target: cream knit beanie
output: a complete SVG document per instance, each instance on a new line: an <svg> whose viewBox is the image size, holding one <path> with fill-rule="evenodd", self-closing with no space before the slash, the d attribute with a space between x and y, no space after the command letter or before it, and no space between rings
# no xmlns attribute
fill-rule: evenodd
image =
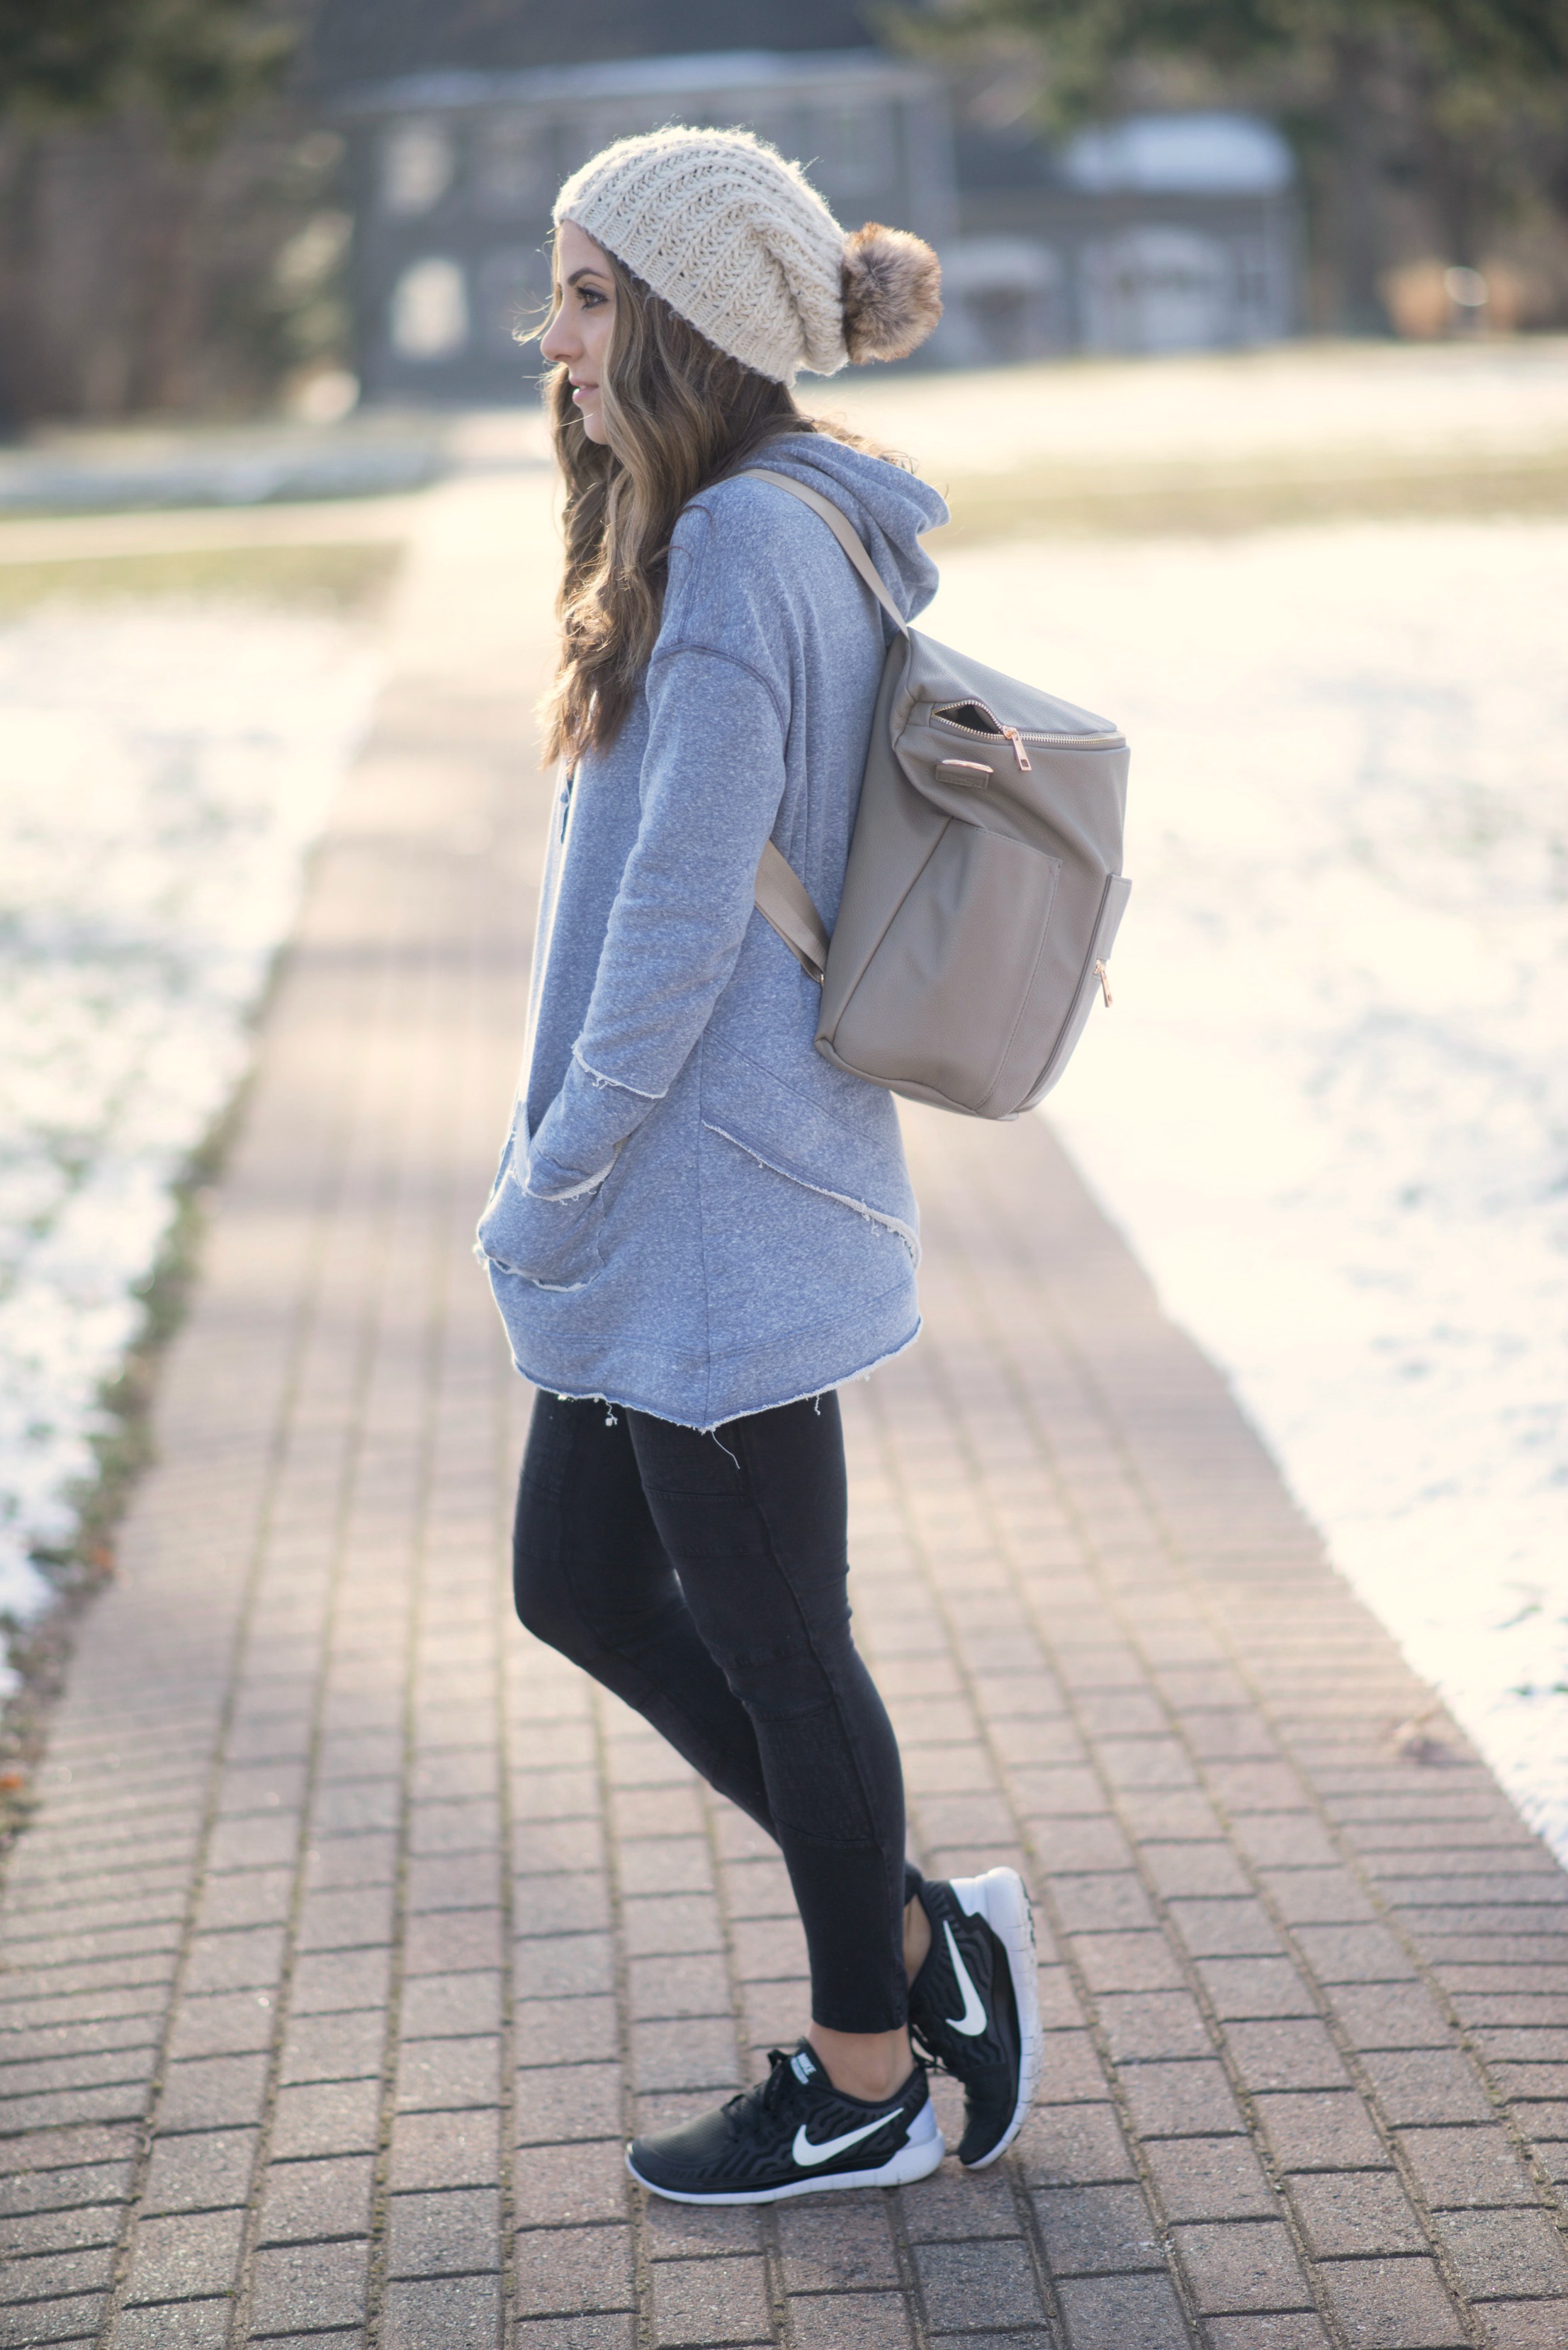
<svg viewBox="0 0 1568 2350"><path fill-rule="evenodd" d="M926 338L940 315L940 265L930 247L909 234L871 224L847 237L796 165L749 132L675 127L618 140L596 155L564 184L554 209L556 224L569 219L628 268L711 342L762 375L789 385L800 369L832 375L850 361L903 357Z"/></svg>

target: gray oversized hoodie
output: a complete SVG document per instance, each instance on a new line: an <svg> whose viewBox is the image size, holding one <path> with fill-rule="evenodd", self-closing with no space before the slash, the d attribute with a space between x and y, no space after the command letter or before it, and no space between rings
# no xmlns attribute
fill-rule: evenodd
<svg viewBox="0 0 1568 2350"><path fill-rule="evenodd" d="M753 906L756 861L770 837L801 876L830 930L836 913L889 625L818 515L768 484L735 477L701 493L681 514L672 541L662 625L639 697L617 740L562 780L552 815L522 1076L495 1186L478 1238L519 1370L550 1392L604 1399L701 1429L821 1391L901 1351L919 1333L917 1215L891 1097L826 1063L813 1047L820 993ZM896 466L815 434L774 442L761 462L831 496L857 527L908 618L929 602L937 576L917 536L947 517L938 494Z"/></svg>

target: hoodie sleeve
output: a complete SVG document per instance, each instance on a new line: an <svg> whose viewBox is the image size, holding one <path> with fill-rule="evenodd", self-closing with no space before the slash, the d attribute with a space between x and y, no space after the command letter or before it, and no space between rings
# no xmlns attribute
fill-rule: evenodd
<svg viewBox="0 0 1568 2350"><path fill-rule="evenodd" d="M664 639L678 614L670 614L648 678L649 732L641 773L639 828L611 912L588 1009L565 1082L530 1144L526 1189L536 1197L560 1199L597 1187L621 1145L665 1095L692 1051L734 966L753 913L755 870L784 797L787 707L777 673L770 677L732 647Z"/></svg>

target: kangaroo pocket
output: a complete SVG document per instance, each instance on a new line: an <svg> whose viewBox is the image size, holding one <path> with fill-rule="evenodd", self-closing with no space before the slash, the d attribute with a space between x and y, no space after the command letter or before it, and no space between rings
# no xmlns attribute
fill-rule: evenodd
<svg viewBox="0 0 1568 2350"><path fill-rule="evenodd" d="M536 1198L524 1191L515 1179L510 1156L478 1227L478 1245L484 1257L500 1269L549 1290L574 1290L587 1287L603 1270L600 1244L603 1217L602 1188L561 1201Z"/></svg>

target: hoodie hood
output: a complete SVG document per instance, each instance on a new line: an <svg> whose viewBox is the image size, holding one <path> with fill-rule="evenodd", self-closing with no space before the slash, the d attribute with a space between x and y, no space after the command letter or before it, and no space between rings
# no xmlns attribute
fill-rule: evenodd
<svg viewBox="0 0 1568 2350"><path fill-rule="evenodd" d="M940 579L936 565L919 544L919 536L950 519L945 501L929 485L898 465L838 442L825 433L791 434L772 443L753 462L796 480L836 504L862 537L875 566L907 619L915 618L932 599Z"/></svg>

